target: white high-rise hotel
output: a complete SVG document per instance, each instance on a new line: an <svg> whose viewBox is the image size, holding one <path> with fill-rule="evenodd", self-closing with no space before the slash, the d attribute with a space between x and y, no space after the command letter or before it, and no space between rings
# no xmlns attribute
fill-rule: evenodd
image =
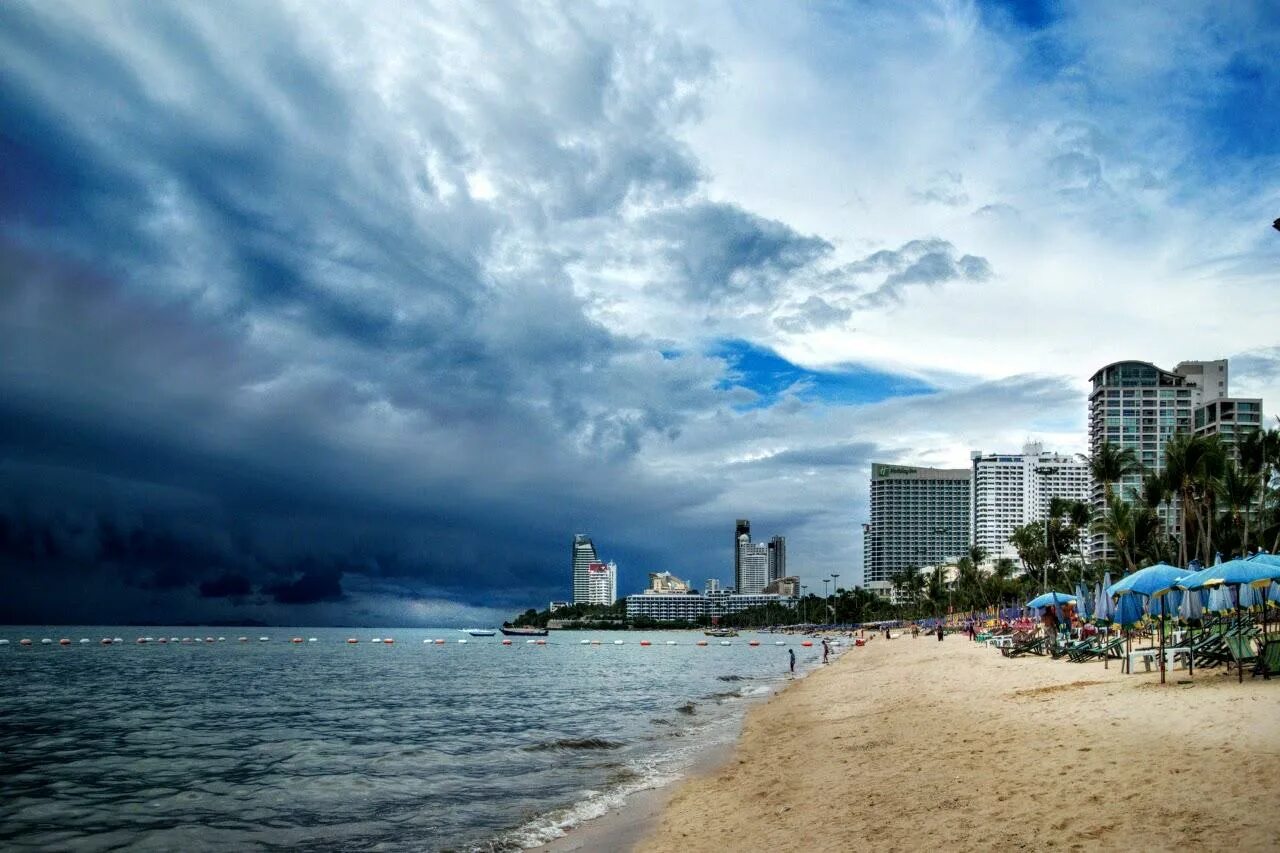
<svg viewBox="0 0 1280 853"><path fill-rule="evenodd" d="M572 549L573 604L598 604L613 605L617 599L617 566L614 562L605 563L599 560L592 540L586 534L575 534Z"/></svg>
<svg viewBox="0 0 1280 853"><path fill-rule="evenodd" d="M1075 456L1043 451L1041 443L1027 443L1020 454L986 454L976 451L971 454L973 469L973 542L982 548L988 561L1005 557L1016 560L1017 552L1008 539L1014 529L1033 521L1042 521L1047 518L1051 500L1056 497L1088 503L1090 495L1090 475L1087 461Z"/></svg>
<svg viewBox="0 0 1280 853"><path fill-rule="evenodd" d="M864 527L863 585L876 594L889 597L892 590L891 578L904 569L938 564L964 555L969 545L972 525L970 510L972 470L968 469L943 469L876 463L871 466L870 489L870 520Z"/></svg>

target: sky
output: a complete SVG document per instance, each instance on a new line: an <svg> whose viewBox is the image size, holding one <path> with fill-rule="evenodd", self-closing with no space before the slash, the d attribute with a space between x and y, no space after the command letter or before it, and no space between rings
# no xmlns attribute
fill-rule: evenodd
<svg viewBox="0 0 1280 853"><path fill-rule="evenodd" d="M413 626L485 624L569 595L571 535L584 531L620 567L619 592L638 591L652 571L731 581L733 520L749 517L756 538L787 535L789 567L814 589L832 572L845 587L859 578L871 461L964 467L972 450L1015 452L1029 438L1066 453L1083 451L1088 377L1107 362L1230 358L1232 394L1262 397L1269 421L1280 406L1280 82L1280 13L1274 3L950 2L528 2L170 3L7 0L0 16L0 622L247 622Z"/></svg>

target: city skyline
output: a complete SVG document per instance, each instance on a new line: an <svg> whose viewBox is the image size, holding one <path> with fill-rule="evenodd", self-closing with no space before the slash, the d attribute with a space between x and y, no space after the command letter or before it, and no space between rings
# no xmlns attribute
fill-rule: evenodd
<svg viewBox="0 0 1280 853"><path fill-rule="evenodd" d="M494 9L463 3L185 6L14 1L0 4L0 253L0 622L257 621L288 624L484 624L565 594L565 540L587 530L619 565L619 589L636 589L650 569L728 579L726 521L745 515L761 530L786 532L789 568L814 590L829 573L855 584L873 460L965 468L971 449L1014 450L1031 438L1060 453L1087 452L1090 375L1117 360L1230 359L1232 395L1280 412L1280 236L1271 226L1280 189L1280 74L1275 21L1265 3L1183 4L1176 8L951 0L917 4L549 3Z"/></svg>

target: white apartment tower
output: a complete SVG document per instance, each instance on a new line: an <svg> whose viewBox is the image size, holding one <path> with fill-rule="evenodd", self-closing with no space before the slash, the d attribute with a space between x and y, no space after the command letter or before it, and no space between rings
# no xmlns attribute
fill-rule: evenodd
<svg viewBox="0 0 1280 853"><path fill-rule="evenodd" d="M1192 433L1195 411L1204 404L1229 396L1227 360L1203 362L1181 362L1170 372L1147 362L1123 361L1104 366L1091 377L1092 389L1089 396L1089 438L1091 455L1096 453L1104 442L1121 449L1130 448L1146 471L1163 472L1165 444L1176 433ZM1090 540L1089 559L1097 561L1114 559L1115 553L1105 535L1095 531ZM1114 494L1124 501L1140 490L1143 474L1137 473L1125 477L1113 486ZM1091 508L1096 519L1106 511L1105 483L1093 483L1091 487ZM1171 532L1177 528L1176 508L1159 510L1167 527Z"/></svg>
<svg viewBox="0 0 1280 853"><path fill-rule="evenodd" d="M1004 557L1016 560L1017 552L1008 539L1015 528L1033 521L1042 521L1047 518L1051 501L1054 497L1089 503L1091 484L1088 463L1076 456L1043 451L1041 443L1027 443L1020 454L986 454L976 451L971 454L973 469L972 511L973 523L972 541L984 550L988 562Z"/></svg>
<svg viewBox="0 0 1280 853"><path fill-rule="evenodd" d="M740 595L761 594L769 582L769 544L764 542L752 543L744 533L739 539L737 550L739 562L739 570L736 582L736 593Z"/></svg>
<svg viewBox="0 0 1280 853"><path fill-rule="evenodd" d="M965 555L969 545L972 525L970 512L972 469L940 469L894 464L874 463L871 467L870 490L870 521L864 525L863 585L872 592L888 597L892 590L891 578L904 569L937 564Z"/></svg>
<svg viewBox="0 0 1280 853"><path fill-rule="evenodd" d="M617 565L613 562L605 563L597 561L588 565L588 587L586 604L613 605L617 600Z"/></svg>

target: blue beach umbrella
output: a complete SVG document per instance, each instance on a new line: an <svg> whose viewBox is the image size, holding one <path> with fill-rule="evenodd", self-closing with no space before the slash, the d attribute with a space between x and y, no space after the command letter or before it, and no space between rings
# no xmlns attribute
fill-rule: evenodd
<svg viewBox="0 0 1280 853"><path fill-rule="evenodd" d="M1112 617L1113 621L1123 627L1128 628L1140 621L1145 615L1140 596L1134 595L1123 595L1117 598L1115 612Z"/></svg>
<svg viewBox="0 0 1280 853"><path fill-rule="evenodd" d="M1107 571L1101 583L1096 586L1094 610L1094 621L1098 623L1109 623L1114 613L1114 606L1110 596L1106 593L1106 589L1111 586L1111 574Z"/></svg>
<svg viewBox="0 0 1280 853"><path fill-rule="evenodd" d="M1202 591L1187 591L1183 594L1179 612L1180 617L1185 621L1200 619L1203 611L1203 604Z"/></svg>
<svg viewBox="0 0 1280 853"><path fill-rule="evenodd" d="M1060 607L1067 604L1073 604L1076 600L1075 596L1067 593L1053 592L1049 592L1038 596L1025 604L1027 607L1041 609L1049 607Z"/></svg>
<svg viewBox="0 0 1280 853"><path fill-rule="evenodd" d="M1240 607L1247 610L1262 606L1263 600L1262 594L1255 586L1248 584L1242 584L1237 587L1237 597Z"/></svg>
<svg viewBox="0 0 1280 853"><path fill-rule="evenodd" d="M1232 559L1184 576L1174 584L1181 589L1196 589L1226 585L1254 584L1266 587L1271 581L1280 580L1280 564L1268 560L1254 558L1252 559Z"/></svg>
<svg viewBox="0 0 1280 853"><path fill-rule="evenodd" d="M1165 616L1175 612L1180 601L1175 596L1179 594L1173 590L1173 585L1183 576L1187 574L1185 570L1163 563L1159 563L1133 572L1106 589L1107 595L1117 599L1126 619L1131 615L1134 605L1140 611L1144 604L1151 615L1158 615L1160 620L1161 683L1165 683L1164 632Z"/></svg>
<svg viewBox="0 0 1280 853"><path fill-rule="evenodd" d="M1087 620L1091 618L1093 607L1093 603L1091 598L1087 593L1082 583L1077 583L1076 588L1076 594L1078 614L1081 620Z"/></svg>
<svg viewBox="0 0 1280 853"><path fill-rule="evenodd" d="M1129 574L1107 589L1107 595L1116 596L1131 593L1146 597L1162 595L1172 589L1177 581L1188 574L1186 570L1162 563L1158 563Z"/></svg>

